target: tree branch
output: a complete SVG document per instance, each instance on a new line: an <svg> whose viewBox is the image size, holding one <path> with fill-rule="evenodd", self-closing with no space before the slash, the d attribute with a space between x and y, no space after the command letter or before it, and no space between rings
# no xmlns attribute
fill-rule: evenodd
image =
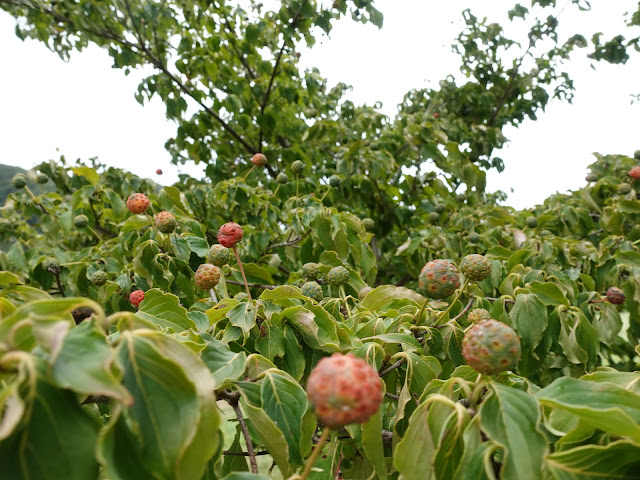
<svg viewBox="0 0 640 480"><path fill-rule="evenodd" d="M240 394L237 392L230 392L222 391L218 393L218 398L223 399L232 407L237 417L247 448L247 456L249 457L252 473L257 474L259 473L256 460L256 456L250 434L242 412L239 406L239 402Z"/></svg>
<svg viewBox="0 0 640 480"><path fill-rule="evenodd" d="M396 361L396 362L386 369L378 373L381 378L394 370L398 369L404 362L404 359L403 359Z"/></svg>

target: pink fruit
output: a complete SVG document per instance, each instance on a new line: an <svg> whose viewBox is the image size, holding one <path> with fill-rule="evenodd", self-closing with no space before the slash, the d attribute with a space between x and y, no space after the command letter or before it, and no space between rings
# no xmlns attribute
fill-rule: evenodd
<svg viewBox="0 0 640 480"><path fill-rule="evenodd" d="M146 195L142 193L132 193L128 198L126 204L129 211L135 214L139 214L145 212L149 206L150 202Z"/></svg>
<svg viewBox="0 0 640 480"><path fill-rule="evenodd" d="M145 292L141 290L136 290L130 293L129 297L130 303L137 309L144 299L145 295Z"/></svg>
<svg viewBox="0 0 640 480"><path fill-rule="evenodd" d="M221 226L219 230L217 235L218 241L221 245L227 248L232 248L242 239L243 235L243 231L242 227L238 224L233 222L229 222Z"/></svg>

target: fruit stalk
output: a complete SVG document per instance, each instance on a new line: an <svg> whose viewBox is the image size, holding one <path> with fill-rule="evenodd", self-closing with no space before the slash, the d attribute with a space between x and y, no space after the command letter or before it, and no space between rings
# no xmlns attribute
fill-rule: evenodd
<svg viewBox="0 0 640 480"><path fill-rule="evenodd" d="M348 318L349 320L352 317L350 307L347 300L346 295L344 288L344 285L340 285L339 289L342 300L344 302L346 310L347 310Z"/></svg>
<svg viewBox="0 0 640 480"><path fill-rule="evenodd" d="M243 178L243 181L246 181L248 177L252 172L255 169L256 165L252 165L252 166Z"/></svg>
<svg viewBox="0 0 640 480"><path fill-rule="evenodd" d="M319 439L306 463L305 468L302 474L299 478L299 480L306 480L311 471L313 465L317 459L322 450L322 448L328 437L329 437L330 431L329 427L325 427Z"/></svg>
<svg viewBox="0 0 640 480"><path fill-rule="evenodd" d="M415 324L418 325L423 314L429 302L429 298L426 298L425 301L420 310L415 318Z"/></svg>
<svg viewBox="0 0 640 480"><path fill-rule="evenodd" d="M250 302L253 302L249 287L243 267L238 251L236 246L234 244L233 249L233 251L237 261L243 280L248 296Z"/></svg>
<svg viewBox="0 0 640 480"><path fill-rule="evenodd" d="M454 305L459 299L466 289L470 281L467 277L464 282L462 286L456 294L446 310L438 317L434 325L434 326L438 326L441 320L445 318L448 314Z"/></svg>

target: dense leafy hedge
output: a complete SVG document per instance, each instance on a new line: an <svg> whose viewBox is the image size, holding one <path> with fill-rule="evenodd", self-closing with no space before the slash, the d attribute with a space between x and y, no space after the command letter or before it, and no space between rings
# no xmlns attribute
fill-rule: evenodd
<svg viewBox="0 0 640 480"><path fill-rule="evenodd" d="M352 212L329 206L345 190L326 186L314 176L289 172L290 182L277 185L256 169L213 185L194 181L155 191L154 184L115 169L51 162L40 165L58 191L32 196L21 189L10 195L1 211L0 238L13 246L0 254L0 376L0 460L8 478L138 479L261 478L240 472L255 468L242 451L258 452L260 474L266 475L271 460L285 479L302 467L315 440L317 424L303 387L317 360L334 352L351 352L376 367L384 381L387 397L371 420L335 431L309 478L332 479L339 470L344 478L558 478L633 477L640 467L640 375L636 372L640 318L638 200L634 189L618 194L620 182L636 183L627 174L637 161L625 156L604 156L590 167L598 180L571 195L556 195L532 211L517 211L488 200L468 205L452 194L441 197L438 217L416 211L412 215L412 228L394 251L375 252L375 245L389 240ZM485 377L464 364L461 343L471 307L485 307L494 318L512 326L522 339L522 357L515 371ZM415 289L422 264L444 257L456 263L468 253L482 253L492 262L491 276L446 301L431 301L422 315L425 298ZM254 301L248 299L236 260L222 267L223 279L212 293L194 288L194 272L204 261L220 224L233 220L242 225L246 236L237 245ZM145 214L130 214L125 202L130 192L148 193L152 212L171 211L179 221L176 233L161 234ZM303 264L316 262L324 298L319 302L302 294ZM343 289L325 282L328 271L338 265L347 268L350 276ZM627 297L621 307L602 300L608 287L621 286ZM147 292L138 310L131 306L127 295L136 288ZM410 278L390 284L400 273L376 269L380 263L396 266ZM91 276L98 270L108 273L106 284L92 285ZM83 214L90 220L85 228L74 227L74 217ZM226 418L242 418L233 429ZM358 295L365 285L376 287L362 296Z"/></svg>

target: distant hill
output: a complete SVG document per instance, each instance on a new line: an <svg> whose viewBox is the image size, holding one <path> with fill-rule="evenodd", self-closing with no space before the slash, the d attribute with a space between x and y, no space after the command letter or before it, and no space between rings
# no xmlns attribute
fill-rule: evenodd
<svg viewBox="0 0 640 480"><path fill-rule="evenodd" d="M25 169L19 167L0 164L0 205L4 205L5 200L9 193L13 192L15 189L12 185L11 181L14 175L21 173L27 174Z"/></svg>

